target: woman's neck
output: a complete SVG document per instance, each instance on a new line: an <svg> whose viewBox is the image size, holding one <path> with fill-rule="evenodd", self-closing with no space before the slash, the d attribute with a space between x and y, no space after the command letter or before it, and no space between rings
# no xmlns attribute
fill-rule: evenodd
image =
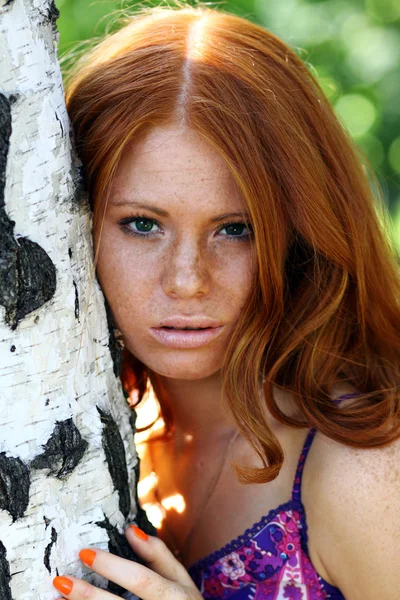
<svg viewBox="0 0 400 600"><path fill-rule="evenodd" d="M212 443L220 441L237 428L233 417L223 411L222 406L222 384L220 370L208 378L196 380L178 380L150 373L150 379L157 398L162 406L166 405L170 411L174 425L174 438L177 439L192 436L201 443L203 439ZM273 385L272 387L275 401L282 412L289 416L301 419L302 415L294 396L290 391L284 390ZM286 426L272 416L262 402L266 421L271 430L276 434L282 431ZM344 383L333 386L331 393L333 399L345 394L356 391L354 387L348 384ZM263 390L260 384L260 399L263 395Z"/></svg>
<svg viewBox="0 0 400 600"><path fill-rule="evenodd" d="M174 424L174 430L176 434L186 434L209 435L210 431L227 432L235 427L234 420L224 413L222 409L222 386L220 372L220 371L205 379L193 380L181 380L164 377L154 373L150 374L151 384L162 407L167 406L172 416Z"/></svg>

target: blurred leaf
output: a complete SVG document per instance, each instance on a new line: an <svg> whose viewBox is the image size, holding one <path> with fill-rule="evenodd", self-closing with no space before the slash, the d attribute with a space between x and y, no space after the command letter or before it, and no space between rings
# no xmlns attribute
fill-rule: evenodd
<svg viewBox="0 0 400 600"><path fill-rule="evenodd" d="M394 21L400 18L400 4L399 0L366 0L365 3L366 7L366 11L368 15L386 23Z"/></svg>
<svg viewBox="0 0 400 600"><path fill-rule="evenodd" d="M385 157L385 151L384 147L382 143L376 136L367 134L363 136L358 140L358 144L375 170L379 168L383 162Z"/></svg>
<svg viewBox="0 0 400 600"><path fill-rule="evenodd" d="M400 174L400 137L399 135L392 143L389 149L388 157L390 165L395 172Z"/></svg>
<svg viewBox="0 0 400 600"><path fill-rule="evenodd" d="M365 135L371 128L374 123L377 116L377 112L373 103L368 99L366 97L359 94L349 94L341 97L335 105L336 112L341 116L352 136L357 137Z"/></svg>

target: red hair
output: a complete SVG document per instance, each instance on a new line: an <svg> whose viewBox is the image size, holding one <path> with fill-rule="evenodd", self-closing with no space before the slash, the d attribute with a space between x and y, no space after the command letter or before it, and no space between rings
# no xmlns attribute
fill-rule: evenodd
<svg viewBox="0 0 400 600"><path fill-rule="evenodd" d="M353 144L315 78L293 50L269 31L243 18L205 6L187 7L178 2L176 7L142 8L77 62L66 80L66 102L95 220L105 206L107 191L125 145L157 125L180 121L199 134L223 157L247 203L254 231L258 270L253 288L230 341L222 369L224 396L242 434L249 440L265 465L261 470L234 466L242 483L268 482L278 475L284 458L281 446L265 420L265 405L274 418L292 427L312 427L338 442L360 448L384 446L399 438L400 328L400 287L399 262L390 231L388 212L377 180L365 157ZM147 367L125 352L122 379L130 392L135 386L146 391ZM339 382L348 382L363 394L346 409L335 406L328 391ZM292 392L302 417L298 419L281 413L273 397L272 384ZM258 392L264 379L264 398ZM166 406L167 426L172 426Z"/></svg>

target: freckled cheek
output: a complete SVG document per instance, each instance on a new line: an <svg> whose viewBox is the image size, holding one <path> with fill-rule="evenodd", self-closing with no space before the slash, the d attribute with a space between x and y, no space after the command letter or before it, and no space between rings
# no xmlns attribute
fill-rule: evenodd
<svg viewBox="0 0 400 600"><path fill-rule="evenodd" d="M244 302L250 293L255 270L255 263L249 256L245 256L237 256L235 260L226 261L220 270L220 275L218 279L220 286L228 290L231 295Z"/></svg>
<svg viewBox="0 0 400 600"><path fill-rule="evenodd" d="M99 282L110 304L113 311L120 308L117 304L129 302L132 307L137 301L144 300L149 290L153 289L158 277L157 272L157 263L150 265L148 258L144 257L141 252L132 252L132 248L126 249L123 244L117 244L107 243L106 238L100 252L96 271Z"/></svg>

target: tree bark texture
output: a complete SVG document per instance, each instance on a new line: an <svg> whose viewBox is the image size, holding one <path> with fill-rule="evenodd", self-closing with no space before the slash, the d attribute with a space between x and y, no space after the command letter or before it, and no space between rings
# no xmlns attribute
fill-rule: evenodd
<svg viewBox="0 0 400 600"><path fill-rule="evenodd" d="M119 586L102 578L85 567L78 557L79 550L85 547L97 547L132 560L138 560L126 540L123 529L132 521L151 534L156 533L138 503L139 460L134 446L135 416L124 395L119 378L120 351L113 334L111 317L96 278L92 284L93 254L91 236L92 216L79 176L79 161L73 154L60 70L57 58L58 38L56 23L58 12L54 2L43 0L0 0L0 600L50 600L60 597L51 581L57 574L70 574L106 589L117 596L134 597Z"/></svg>

